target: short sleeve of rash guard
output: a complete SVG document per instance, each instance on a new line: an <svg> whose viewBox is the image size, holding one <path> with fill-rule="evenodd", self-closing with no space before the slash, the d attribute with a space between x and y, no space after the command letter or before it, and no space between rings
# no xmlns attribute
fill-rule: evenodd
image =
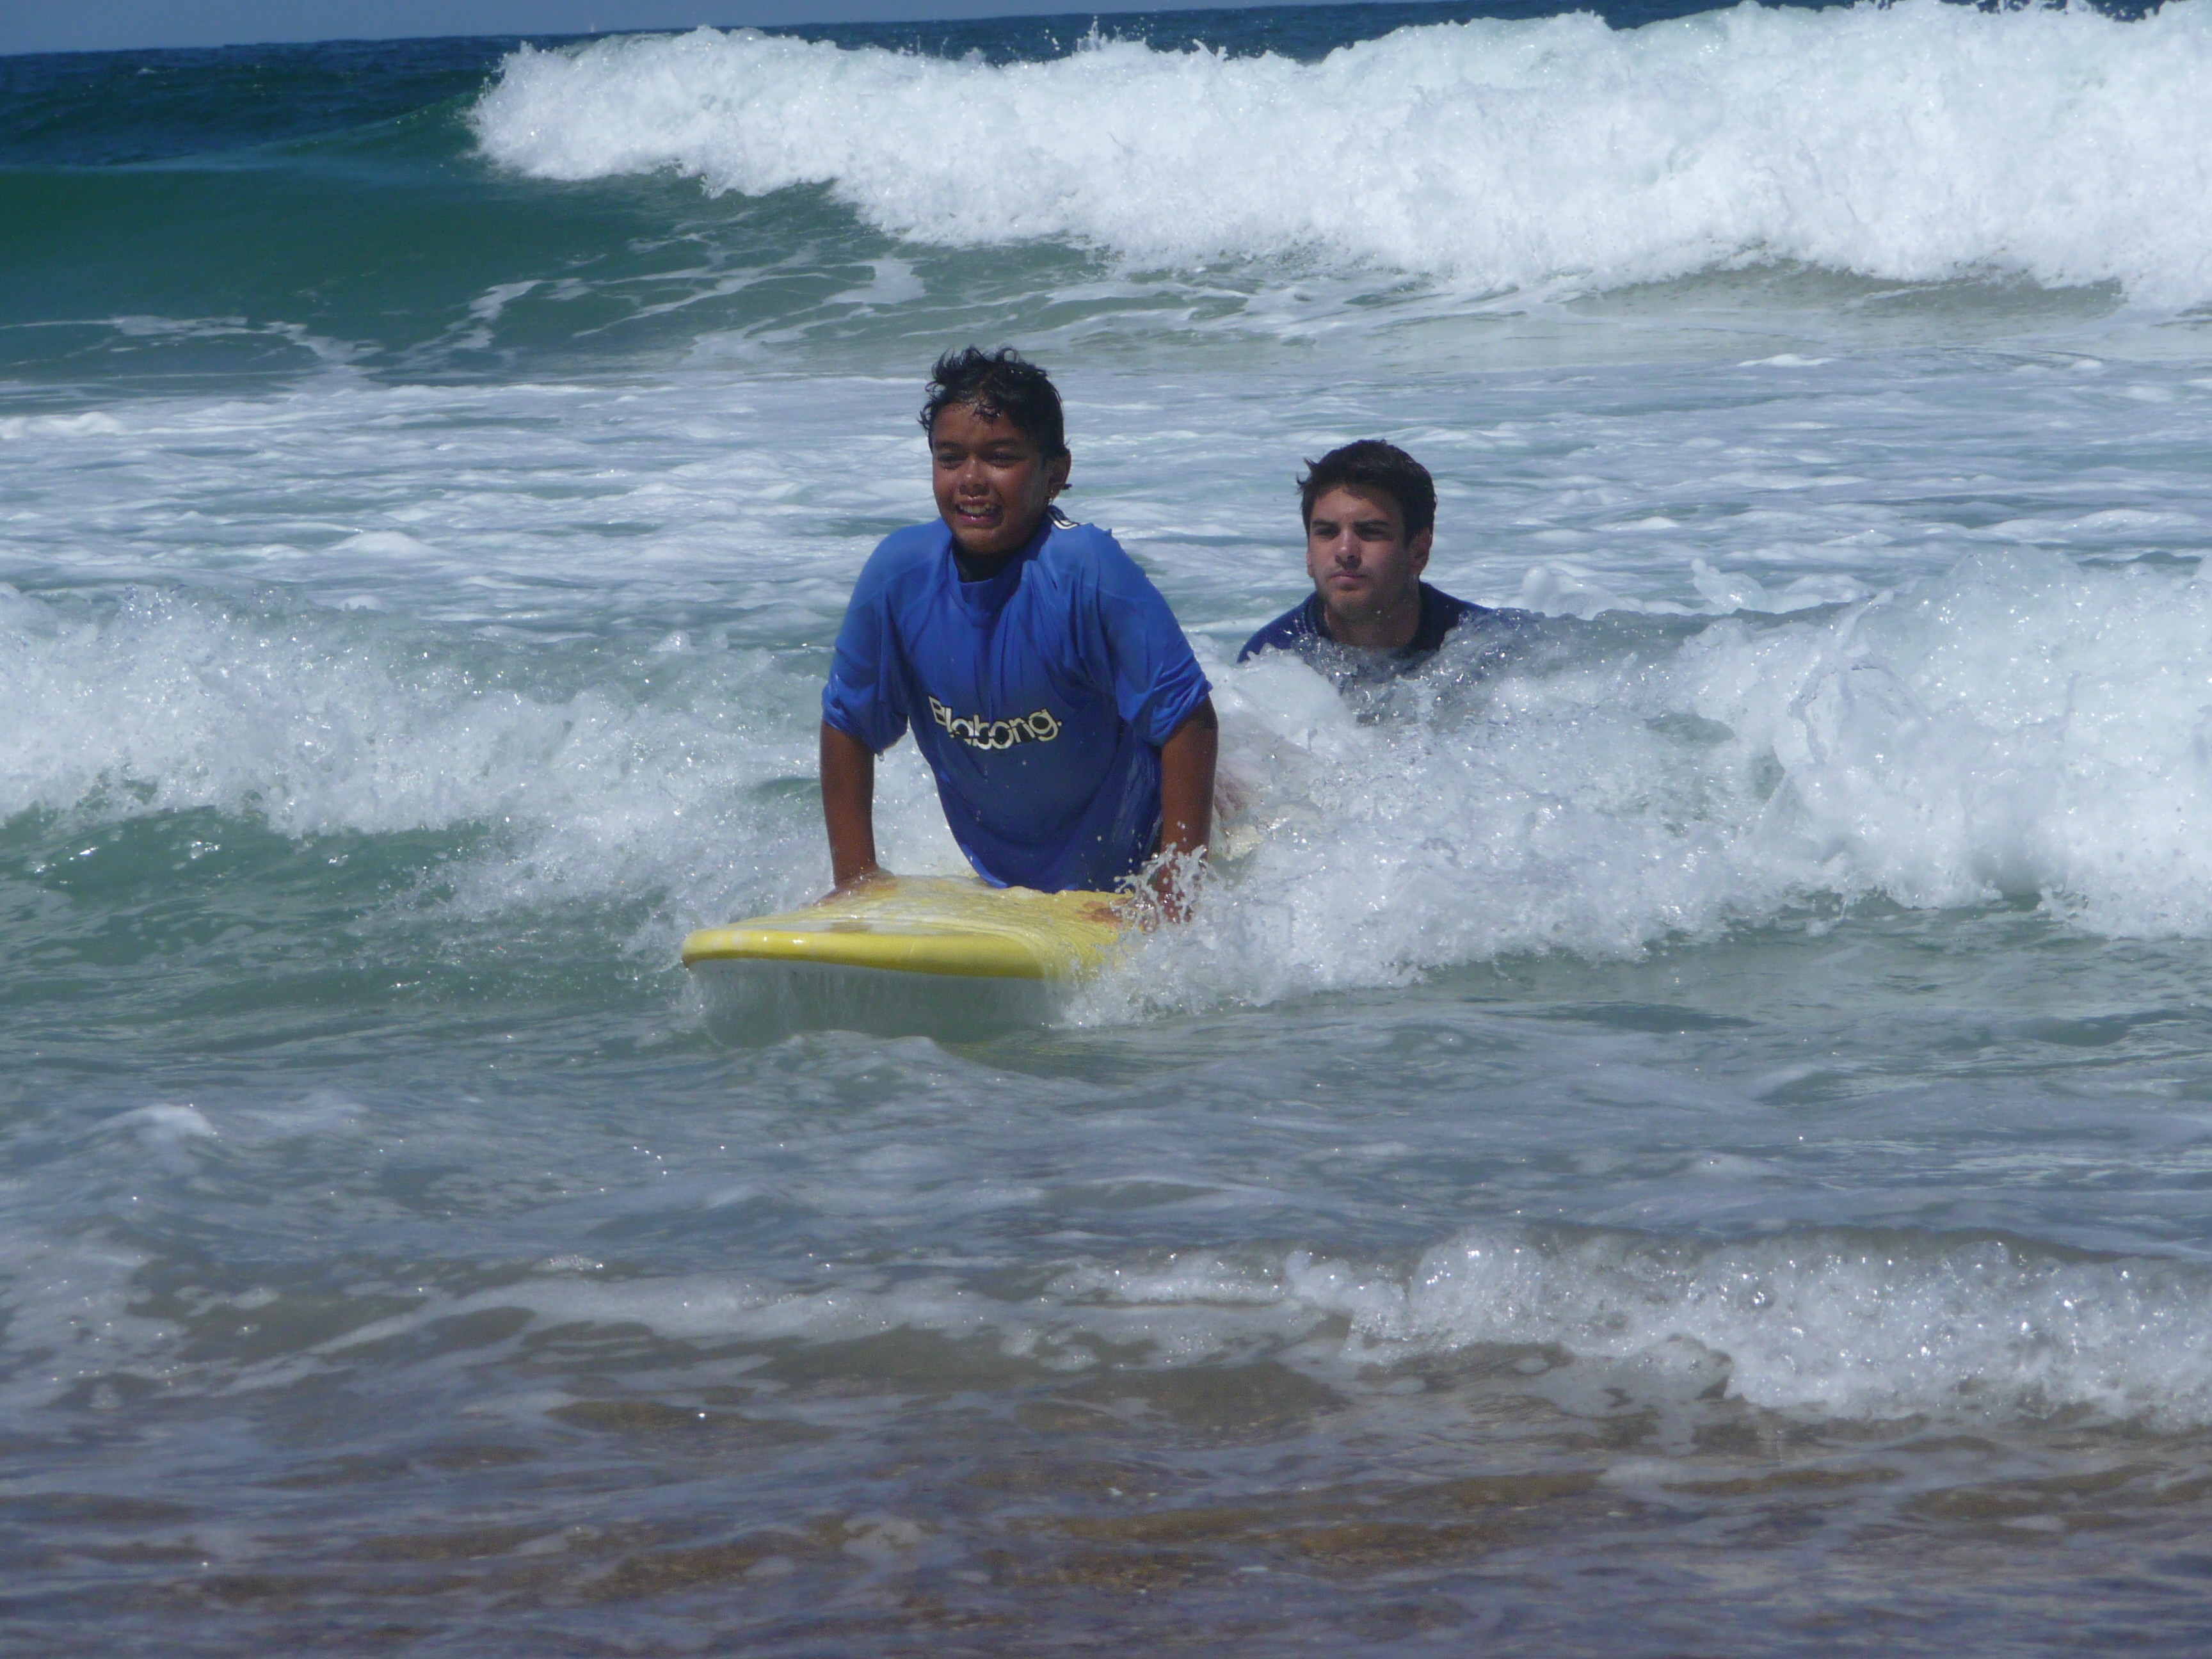
<svg viewBox="0 0 2212 1659"><path fill-rule="evenodd" d="M890 620L886 548L879 548L865 567L852 596L836 643L831 672L822 695L824 721L860 741L874 754L888 750L907 732L908 720Z"/></svg>
<svg viewBox="0 0 2212 1659"><path fill-rule="evenodd" d="M1110 536L1100 532L1094 565L1097 586L1093 618L1096 637L1088 642L1109 678L1119 714L1147 744L1158 749L1211 690L1168 604L1145 574Z"/></svg>

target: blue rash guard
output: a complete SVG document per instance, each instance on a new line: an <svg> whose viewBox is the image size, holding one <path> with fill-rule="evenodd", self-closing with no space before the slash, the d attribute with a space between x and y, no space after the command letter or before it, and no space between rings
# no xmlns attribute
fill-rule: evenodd
<svg viewBox="0 0 2212 1659"><path fill-rule="evenodd" d="M1447 594L1425 582L1419 583L1420 617L1414 637L1405 646L1386 653L1376 652L1372 671L1392 676L1418 667L1439 649L1449 632L1463 623L1478 623L1510 632L1529 620L1527 613L1491 609ZM1317 592L1254 634L1238 653L1240 663L1267 649L1290 649L1314 664L1321 647L1336 645L1326 630L1323 603Z"/></svg>
<svg viewBox="0 0 2212 1659"><path fill-rule="evenodd" d="M950 829L975 869L988 883L1045 890L1108 890L1143 866L1156 842L1161 816L1159 747L1211 690L1159 592L1106 531L1073 523L1052 511L1027 544L983 581L961 580L948 526L939 520L888 536L865 565L848 605L823 701L824 720L880 754L910 728L935 777Z"/></svg>

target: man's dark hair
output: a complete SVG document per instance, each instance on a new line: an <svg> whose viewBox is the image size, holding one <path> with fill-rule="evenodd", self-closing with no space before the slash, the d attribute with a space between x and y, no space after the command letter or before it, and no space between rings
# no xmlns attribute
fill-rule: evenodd
<svg viewBox="0 0 2212 1659"><path fill-rule="evenodd" d="M1310 525L1316 501L1330 490L1343 487L1389 495L1399 506L1407 540L1434 527L1436 501L1434 483L1429 471L1406 452L1379 440L1363 440L1340 447L1316 461L1308 460L1308 473L1299 480L1303 520Z"/></svg>
<svg viewBox="0 0 2212 1659"><path fill-rule="evenodd" d="M1048 461L1067 453L1060 398L1045 371L1007 347L990 354L971 345L959 351L948 351L937 361L920 418L926 433L933 432L935 418L946 407L966 404L986 420L1001 416L1032 442Z"/></svg>

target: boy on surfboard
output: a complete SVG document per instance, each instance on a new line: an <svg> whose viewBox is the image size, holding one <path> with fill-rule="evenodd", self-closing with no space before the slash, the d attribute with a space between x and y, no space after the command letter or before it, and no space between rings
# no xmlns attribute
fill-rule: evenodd
<svg viewBox="0 0 2212 1659"><path fill-rule="evenodd" d="M823 700L819 770L836 890L880 880L872 822L874 759L910 729L934 775L950 830L975 870L989 884L1045 890L1110 890L1164 853L1153 884L1172 913L1179 880L1202 857L1210 828L1218 731L1208 685L1164 599L1109 532L1071 521L1053 506L1072 469L1058 393L1043 371L1007 349L990 355L972 347L939 358L920 419L928 436L939 520L886 537L865 565L850 600Z"/></svg>

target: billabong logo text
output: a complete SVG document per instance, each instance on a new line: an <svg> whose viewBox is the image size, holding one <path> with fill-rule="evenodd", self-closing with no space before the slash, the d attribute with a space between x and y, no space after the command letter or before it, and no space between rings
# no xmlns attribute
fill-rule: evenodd
<svg viewBox="0 0 2212 1659"><path fill-rule="evenodd" d="M937 725L949 734L978 750L993 750L1009 749L1025 742L1050 742L1058 737L1062 726L1048 710L1040 709L1029 715L992 720L978 716L958 716L933 696L928 698L930 712Z"/></svg>

